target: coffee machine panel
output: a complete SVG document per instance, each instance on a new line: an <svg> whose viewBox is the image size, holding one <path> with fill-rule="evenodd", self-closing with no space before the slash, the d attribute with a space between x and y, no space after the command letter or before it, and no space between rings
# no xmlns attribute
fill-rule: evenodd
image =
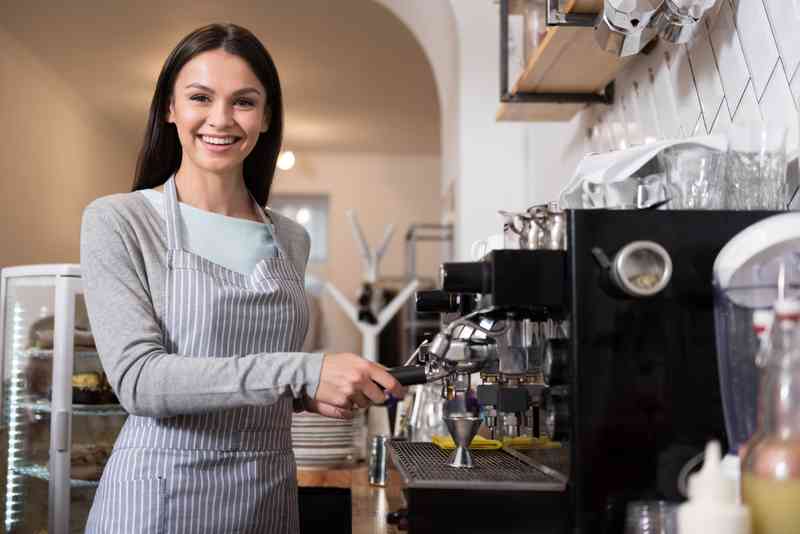
<svg viewBox="0 0 800 534"><path fill-rule="evenodd" d="M708 439L726 440L715 345L712 284L712 264L720 249L741 230L774 212L577 210L570 212L568 289L570 317L570 337L567 349L563 343L553 347L545 366L548 387L546 420L557 438L569 440L571 450L570 488L575 532L623 533L626 505L633 500L653 499L682 500L678 487L679 474L688 461L702 451Z"/></svg>
<svg viewBox="0 0 800 534"><path fill-rule="evenodd" d="M562 444L555 456L552 449L507 452L525 457L524 463L563 482L563 490L530 487L523 493L503 492L499 474L486 467L458 475L460 482L426 497L426 505L417 504L417 515L426 514L424 525L447 525L445 512L441 524L434 520L435 500L456 495L472 509L471 488L480 487L480 481L493 480L496 491L481 497L488 502L528 500L526 515L550 519L545 532L622 534L628 502L653 499L682 500L677 484L682 467L704 449L708 439L726 440L719 383L713 313L712 264L721 247L741 230L775 212L619 210L576 210L567 212L567 250L494 250L480 262L443 265L443 290L453 295L474 295L475 303L466 314L449 325L476 324L476 331L463 336L463 329L447 327L427 346L428 378L450 380L461 362L446 360L453 343L489 343L494 350L478 350L468 363L480 371L481 383L477 385L484 426L506 434L525 431L546 435ZM508 336L523 324L559 324L541 343L525 347L529 356L527 368L514 368L514 338L532 340L531 336ZM493 413L515 414L518 403L541 417L513 429L492 419ZM403 456L413 449L424 450L430 443L395 443L395 464L410 466ZM410 502L423 500L412 489L426 483L420 478L408 477ZM477 461L485 451L472 451ZM502 522L495 522L496 531L503 531ZM479 393L488 385L494 392ZM409 518L416 513L409 505Z"/></svg>

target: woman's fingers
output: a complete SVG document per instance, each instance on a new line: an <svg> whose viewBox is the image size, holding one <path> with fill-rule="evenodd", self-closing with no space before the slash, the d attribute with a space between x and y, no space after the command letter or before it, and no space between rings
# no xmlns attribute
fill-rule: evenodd
<svg viewBox="0 0 800 534"><path fill-rule="evenodd" d="M375 365L371 375L371 379L378 384L379 384L388 392L401 399L405 396L406 390L392 375L381 366ZM386 395L381 394L382 398Z"/></svg>

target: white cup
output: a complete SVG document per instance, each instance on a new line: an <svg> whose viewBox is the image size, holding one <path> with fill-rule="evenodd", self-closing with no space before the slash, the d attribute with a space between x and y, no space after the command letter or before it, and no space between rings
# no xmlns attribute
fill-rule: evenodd
<svg viewBox="0 0 800 534"><path fill-rule="evenodd" d="M504 249L504 238L503 234L494 234L484 239L475 241L472 245L470 254L473 261L478 261L480 260L493 250Z"/></svg>

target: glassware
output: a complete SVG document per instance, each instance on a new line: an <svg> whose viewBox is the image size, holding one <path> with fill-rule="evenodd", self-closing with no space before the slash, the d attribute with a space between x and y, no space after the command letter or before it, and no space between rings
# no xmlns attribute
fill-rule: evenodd
<svg viewBox="0 0 800 534"><path fill-rule="evenodd" d="M544 39L547 33L546 18L546 0L525 0L525 61L527 65L534 56L539 46Z"/></svg>
<svg viewBox="0 0 800 534"><path fill-rule="evenodd" d="M668 148L658 154L659 159L666 174L668 191L672 201L667 205L671 209L718 209L724 206L725 198L725 191L721 174L724 153L699 145L683 145Z"/></svg>
<svg viewBox="0 0 800 534"><path fill-rule="evenodd" d="M625 534L677 534L677 504L664 501L635 501L628 504L627 511L625 529Z"/></svg>
<svg viewBox="0 0 800 534"><path fill-rule="evenodd" d="M791 337L792 341L781 354L774 352L768 360L758 396L758 424L756 432L746 445L742 461L742 499L750 509L753 521L753 534L775 534L795 531L800 523L800 509L797 505L800 500L800 330L797 326L797 313L793 316L776 316L776 327L784 338ZM796 303L795 310L800 309L800 303Z"/></svg>
<svg viewBox="0 0 800 534"><path fill-rule="evenodd" d="M772 209L785 209L787 198L786 170L787 162L786 146L787 128L783 125L760 122L750 122L732 125L728 134L728 148L725 177L727 185L728 201L726 207L743 210Z"/></svg>

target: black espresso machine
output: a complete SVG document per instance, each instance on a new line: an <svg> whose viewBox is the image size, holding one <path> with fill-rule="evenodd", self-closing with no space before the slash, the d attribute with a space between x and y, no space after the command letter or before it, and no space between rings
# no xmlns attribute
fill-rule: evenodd
<svg viewBox="0 0 800 534"><path fill-rule="evenodd" d="M496 437L549 435L562 446L552 449L472 451L472 469L448 467L448 454L430 443L391 440L389 452L403 480L407 509L389 515L401 520L412 534L453 530L459 532L602 533L623 534L626 508L631 501L658 499L680 502L679 471L713 439L725 440L713 321L712 264L719 251L737 232L775 212L612 210L567 210L566 250L494 250L479 262L442 264L442 293L417 300L422 308L461 313L460 329L447 327L421 350L413 363L424 366L427 381L444 380L442 393L452 404L467 375L480 372L477 397L484 425ZM521 335L507 325L540 325L548 321L559 325L544 342ZM459 335L465 324L477 325L470 335Z"/></svg>

